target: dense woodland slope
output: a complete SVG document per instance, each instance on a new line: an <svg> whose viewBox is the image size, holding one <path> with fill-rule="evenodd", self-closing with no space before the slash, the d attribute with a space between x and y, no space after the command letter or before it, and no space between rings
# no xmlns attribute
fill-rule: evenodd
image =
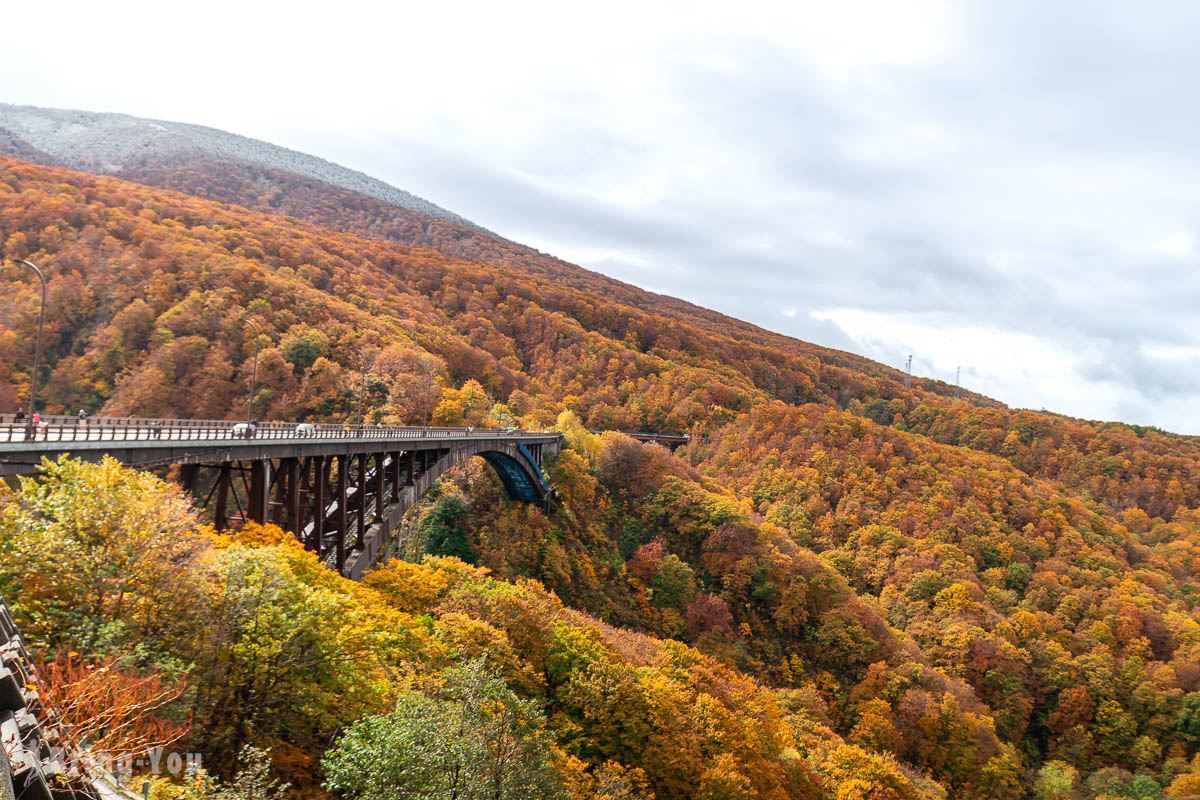
<svg viewBox="0 0 1200 800"><path fill-rule="evenodd" d="M404 688L420 688L477 653L491 652L512 691L536 704L574 797L597 797L609 776L633 796L680 797L1193 797L1200 769L1200 440L1153 430L1008 409L980 397L957 401L934 382L904 387L895 371L854 356L807 345L591 274L507 242L272 173L261 182L205 164L141 178L255 208L249 210L119 180L0 158L0 238L7 258L33 257L51 273L44 409L224 418L242 409L255 341L239 319L248 313L263 330L257 399L267 418L349 419L365 358L371 420L559 426L571 445L550 469L560 500L549 513L506 503L486 467L470 467L429 496L414 521L427 550L487 567L491 577L447 561L395 567L358 588L318 574L303 554L266 534L236 544L199 532L188 574L217 595L268 569L298 576L277 601L290 611L318 586L359 615L408 614L360 630L407 630L399 642L354 643L382 664L370 680L333 675L295 708L277 696L257 698L254 672L238 673L240 619L230 619L215 640L128 615L169 614L164 599L78 610L68 580L47 580L4 555L0 585L47 644L88 641L95 652L144 653L129 669L187 675L193 738L224 765L249 741L271 749L277 770L311 792L323 749L359 715L382 712ZM30 525L61 547L79 528L54 522L62 497L91 481L130 482L120 471L94 475L65 468L67 475L8 498L0 535L11 549ZM0 298L0 408L27 392L37 297L28 280ZM586 427L703 433L679 457ZM222 688L240 685L260 703L241 729L221 731ZM192 531L198 522L178 510L175 530Z"/></svg>
<svg viewBox="0 0 1200 800"><path fill-rule="evenodd" d="M647 292L501 238L464 219L408 193L319 159L266 143L199 126L110 114L0 104L0 154L36 163L120 177L143 184L185 192L195 196L313 222L331 229L438 251L447 257L508 269L562 285L600 293L623 304L681 321L696 327L802 355L818 354L825 364L844 364L858 372L900 378L897 372L856 355L818 348L674 298ZM943 383L928 380L926 387L934 391L948 391Z"/></svg>

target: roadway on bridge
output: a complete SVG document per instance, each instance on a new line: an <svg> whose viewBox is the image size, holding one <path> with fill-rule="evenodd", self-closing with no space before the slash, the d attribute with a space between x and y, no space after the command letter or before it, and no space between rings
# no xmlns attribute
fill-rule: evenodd
<svg viewBox="0 0 1200 800"><path fill-rule="evenodd" d="M38 423L0 415L0 443L147 441L171 440L178 441L226 441L295 439L310 440L377 439L392 440L422 438L491 438L502 437L523 438L533 435L554 435L546 431L528 431L516 429L393 426L314 423L263 422L97 417L82 419L70 416L45 417Z"/></svg>
<svg viewBox="0 0 1200 800"><path fill-rule="evenodd" d="M0 475L29 474L44 455L51 458L66 452L91 460L107 453L132 466L195 463L214 460L276 458L300 455L330 455L343 452L363 453L396 448L415 450L443 448L456 443L491 441L534 445L558 441L558 433L512 429L391 426L282 422L262 422L252 425L243 421L96 417L83 420L68 416L46 417L36 424L7 415L0 417Z"/></svg>

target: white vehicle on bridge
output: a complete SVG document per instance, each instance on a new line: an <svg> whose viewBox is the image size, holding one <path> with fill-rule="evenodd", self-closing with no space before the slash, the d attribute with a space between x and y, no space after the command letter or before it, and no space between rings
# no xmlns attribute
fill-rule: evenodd
<svg viewBox="0 0 1200 800"><path fill-rule="evenodd" d="M234 425L231 429L231 436L234 438L243 438L248 439L255 438L256 430L257 426L255 424L246 422L241 422Z"/></svg>
<svg viewBox="0 0 1200 800"><path fill-rule="evenodd" d="M316 427L311 423L298 423L294 431L294 432L297 437L306 438L311 437L316 435Z"/></svg>

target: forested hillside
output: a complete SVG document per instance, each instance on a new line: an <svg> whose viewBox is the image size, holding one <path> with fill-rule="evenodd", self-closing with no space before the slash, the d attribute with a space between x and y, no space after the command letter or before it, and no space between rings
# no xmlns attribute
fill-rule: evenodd
<svg viewBox="0 0 1200 800"><path fill-rule="evenodd" d="M331 202L321 187L290 184L269 199L207 167L171 178L179 188L258 208L252 211L118 180L0 159L0 233L6 258L34 258L50 273L44 410L225 418L242 410L255 343L243 315L262 328L257 401L266 418L348 420L356 408L359 371L366 363L369 420L558 426L570 445L549 471L560 498L547 513L505 502L486 467L470 467L429 496L414 520L423 541L491 572L446 560L384 569L360 588L321 574L302 552L266 534L234 542L197 531L194 579L218 594L267 569L300 575L278 601L290 608L318 588L361 615L402 615L358 628L403 641L354 643L382 659L378 676L331 676L302 712L268 697L241 731L221 731L208 722L225 701L211 693L240 654L236 643L194 642L195 633L142 624L156 602L78 610L68 580L44 583L9 560L1 587L46 646L86 640L96 653L153 650L128 668L173 675L190 662L191 737L228 764L247 742L268 748L279 773L309 793L321 779L321 755L351 723L417 691L442 704L488 683L463 672L485 651L516 702L534 702L547 736L545 761L575 797L1193 797L1200 775L1200 440L1152 430L1015 410L922 381L907 389L890 368L792 340L616 283L506 242L380 207ZM5 272L15 290L0 296L0 409L27 392L37 297L24 275ZM69 540L78 527L41 524L60 506L31 487L9 498L0 535L15 548L28 524ZM589 429L638 429L697 434L678 455ZM90 477L63 470L42 492L79 492ZM195 531L199 523L178 510L177 531ZM601 793L608 775L627 795Z"/></svg>

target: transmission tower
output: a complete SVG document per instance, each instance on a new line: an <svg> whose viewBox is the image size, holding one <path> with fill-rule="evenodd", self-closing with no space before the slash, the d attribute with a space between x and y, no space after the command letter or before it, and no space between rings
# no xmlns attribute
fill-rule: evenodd
<svg viewBox="0 0 1200 800"><path fill-rule="evenodd" d="M960 383L961 371L961 365L956 368L956 378L954 392L953 396L955 400L961 398L961 387Z"/></svg>
<svg viewBox="0 0 1200 800"><path fill-rule="evenodd" d="M911 388L912 376L911 377L912 363L912 355L910 354L907 359L905 370L906 374L905 375L904 384L906 388Z"/></svg>

